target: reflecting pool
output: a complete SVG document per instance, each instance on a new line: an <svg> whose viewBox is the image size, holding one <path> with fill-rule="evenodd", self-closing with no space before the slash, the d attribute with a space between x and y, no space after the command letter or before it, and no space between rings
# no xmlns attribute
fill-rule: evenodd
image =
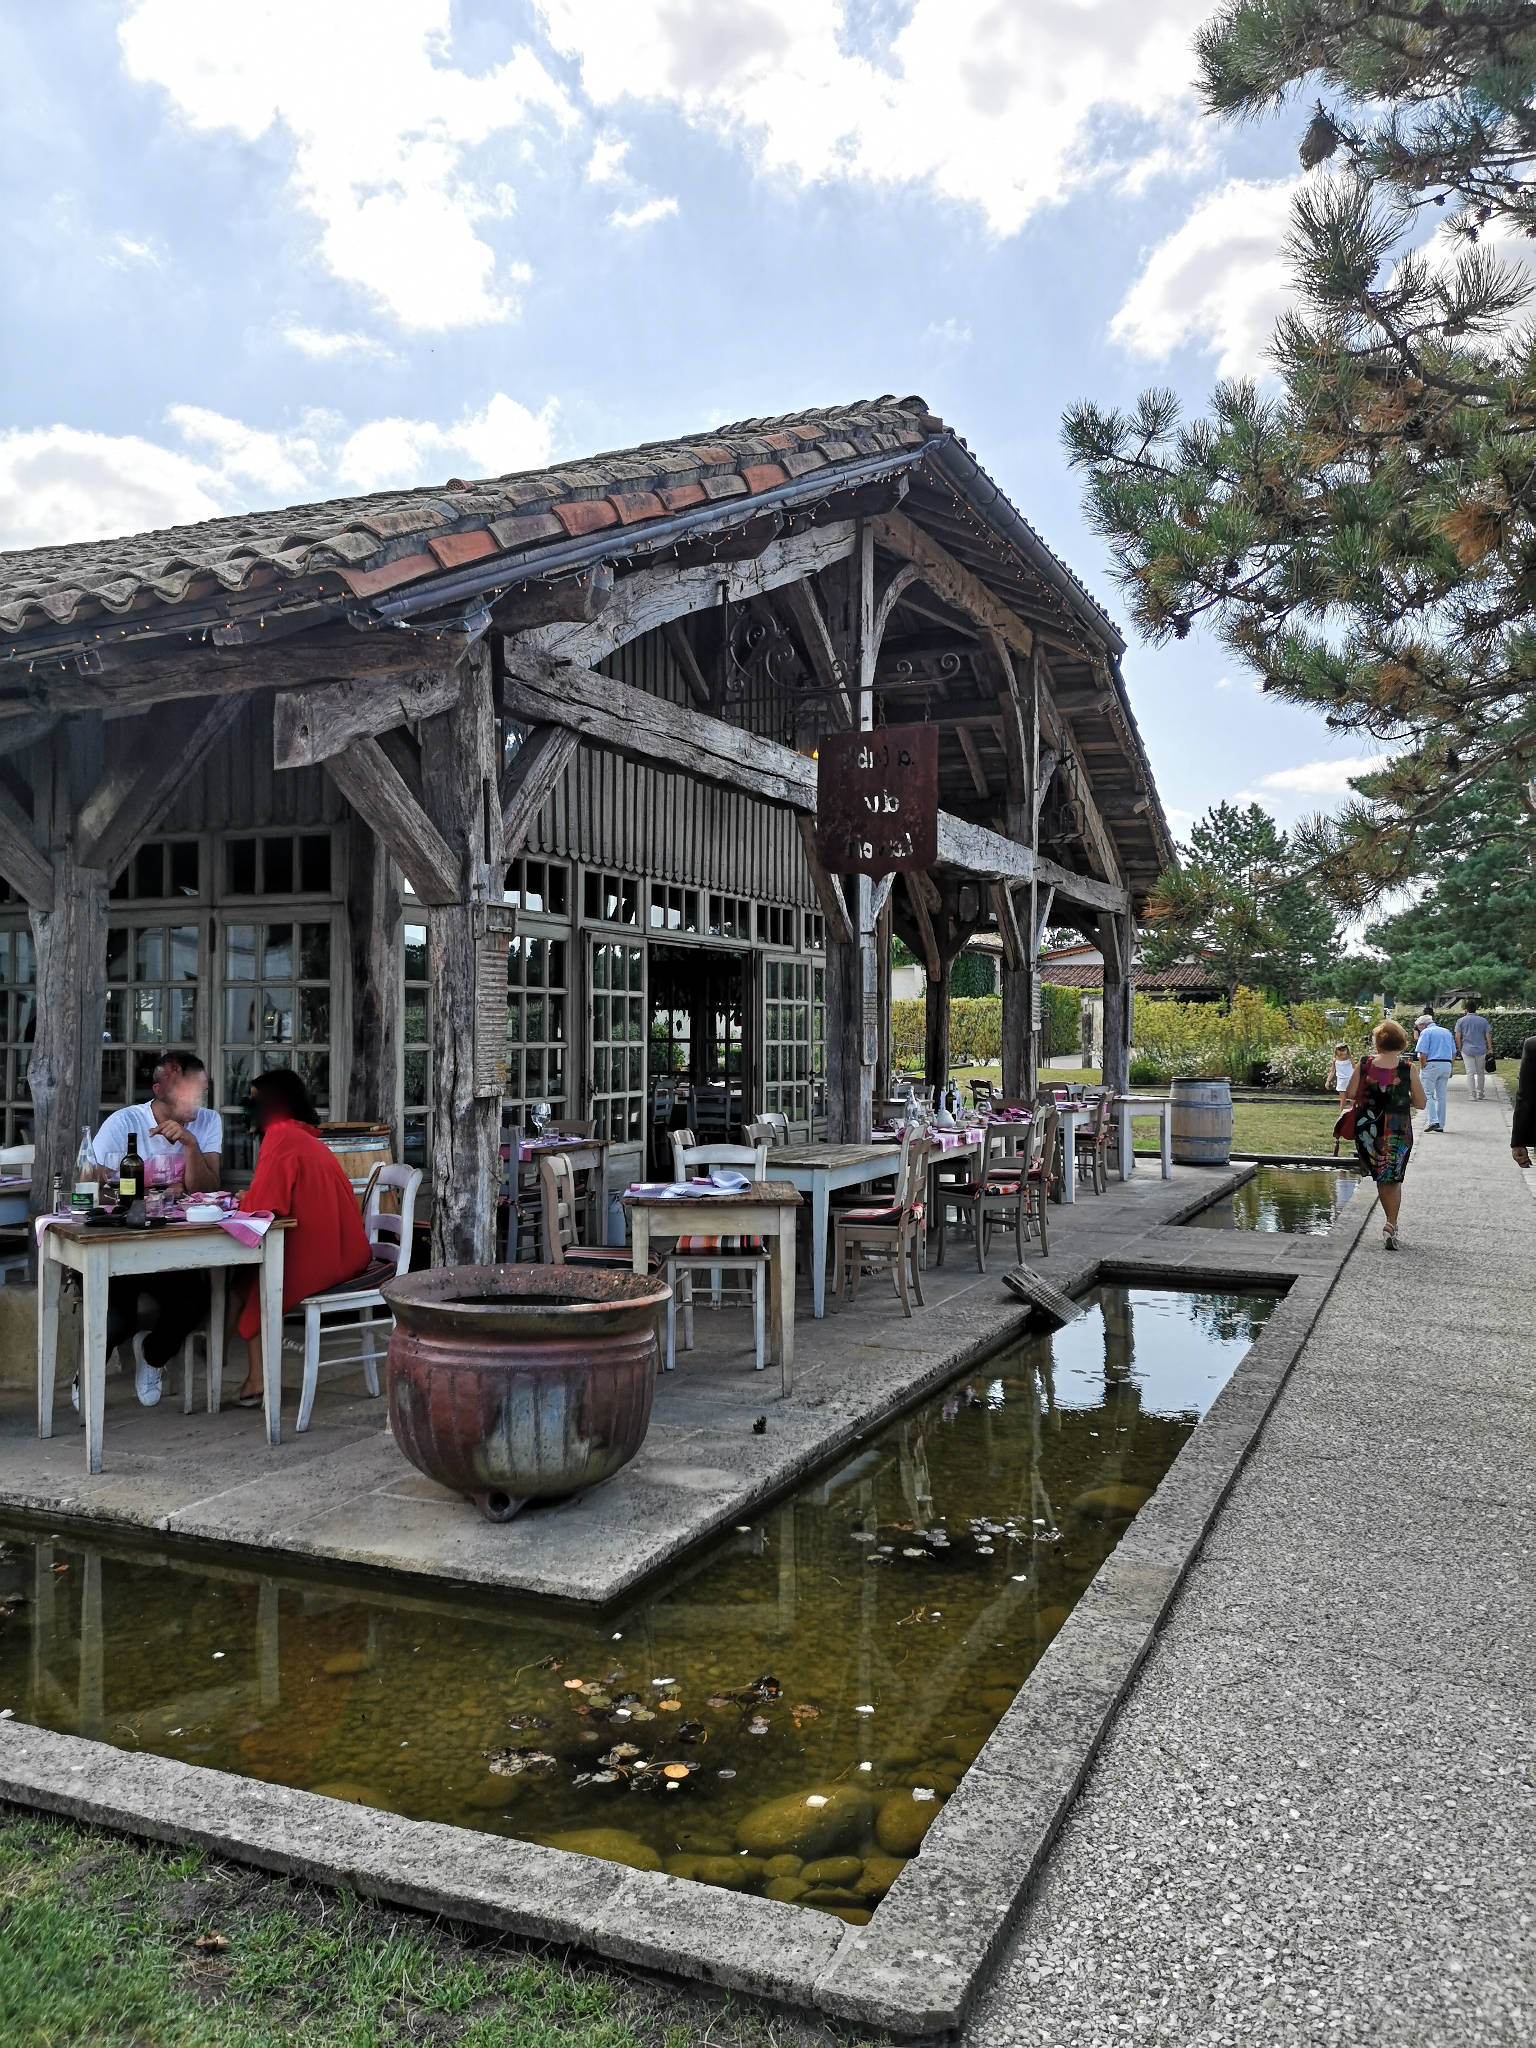
<svg viewBox="0 0 1536 2048"><path fill-rule="evenodd" d="M1353 1197L1362 1177L1358 1172L1322 1168L1263 1165L1240 1186L1185 1220L1188 1227L1320 1235L1330 1230L1343 1206Z"/></svg>

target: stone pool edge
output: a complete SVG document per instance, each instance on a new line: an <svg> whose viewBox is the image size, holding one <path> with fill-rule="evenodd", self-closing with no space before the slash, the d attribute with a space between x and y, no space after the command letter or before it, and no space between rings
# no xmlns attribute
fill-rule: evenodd
<svg viewBox="0 0 1536 2048"><path fill-rule="evenodd" d="M1022 1906L1111 1723L1372 1210L1368 1202L1328 1233L1337 1256L1299 1275L1158 1488L1099 1571L934 1823L923 1846L866 1926L849 1927L832 1916L484 1833L404 1817L15 1722L0 1723L0 1800L159 1840L190 1843L233 1859L526 1939L580 1948L606 1958L908 2037L953 2032ZM1151 1279L1150 1262L1097 1258L1077 1289L1104 1275ZM1242 1275L1224 1270L1214 1285L1242 1285ZM1285 1277L1273 1271L1246 1276L1260 1286Z"/></svg>

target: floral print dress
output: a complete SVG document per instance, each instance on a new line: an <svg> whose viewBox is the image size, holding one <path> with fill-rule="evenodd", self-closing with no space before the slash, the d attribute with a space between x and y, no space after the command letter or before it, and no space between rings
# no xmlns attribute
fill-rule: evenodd
<svg viewBox="0 0 1536 2048"><path fill-rule="evenodd" d="M1366 1061L1357 1104L1355 1140L1362 1167L1378 1183L1403 1181L1413 1142L1410 1062L1401 1059L1389 1084L1382 1081L1380 1064L1374 1059Z"/></svg>

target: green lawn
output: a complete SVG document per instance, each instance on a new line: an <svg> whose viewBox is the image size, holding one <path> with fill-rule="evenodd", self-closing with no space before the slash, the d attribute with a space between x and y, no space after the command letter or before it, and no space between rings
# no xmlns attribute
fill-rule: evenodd
<svg viewBox="0 0 1536 2048"><path fill-rule="evenodd" d="M133 1844L86 1827L13 1812L0 1819L0 2041L8 2048L411 2048L700 2048L828 2048L838 2036L757 2011L453 1930L426 1918L218 1862L197 1852Z"/></svg>

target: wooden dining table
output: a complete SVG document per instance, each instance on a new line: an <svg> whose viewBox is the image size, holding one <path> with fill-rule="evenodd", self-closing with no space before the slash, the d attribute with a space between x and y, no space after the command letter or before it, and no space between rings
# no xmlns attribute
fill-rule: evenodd
<svg viewBox="0 0 1536 2048"><path fill-rule="evenodd" d="M595 1138L569 1137L542 1140L523 1137L518 1142L518 1165L536 1164L541 1157L559 1155L569 1159L573 1174L588 1173L586 1242L595 1245L610 1244L607 1201L606 1176L609 1141ZM515 1186L515 1168L512 1177Z"/></svg>
<svg viewBox="0 0 1536 2048"><path fill-rule="evenodd" d="M684 1192L652 1193L627 1192L620 1198L630 1221L633 1272L643 1276L648 1274L652 1237L674 1238L681 1235L757 1237L765 1241L769 1257L769 1350L781 1370L783 1393L791 1392L793 1381L796 1264L795 1229L803 1197L783 1176L771 1181L753 1182L740 1191L697 1187Z"/></svg>
<svg viewBox="0 0 1536 2048"><path fill-rule="evenodd" d="M217 1411L223 1354L226 1277L229 1268L257 1268L261 1318L265 1431L269 1446L280 1443L284 1239L294 1219L277 1218L254 1248L244 1244L216 1223L169 1222L156 1229L51 1222L41 1236L38 1265L37 1413L39 1438L52 1437L61 1283L65 1269L81 1274L83 1298L83 1336L80 1378L88 1473L102 1472L108 1291L112 1279L171 1270L208 1271L211 1294L208 1336L209 1410Z"/></svg>
<svg viewBox="0 0 1536 2048"><path fill-rule="evenodd" d="M817 1320L825 1316L826 1272L831 1193L842 1188L862 1185L895 1172L900 1156L899 1140L861 1144L800 1144L772 1148L768 1163L776 1179L786 1181L802 1195L809 1195L811 1203L811 1248L813 1315Z"/></svg>

